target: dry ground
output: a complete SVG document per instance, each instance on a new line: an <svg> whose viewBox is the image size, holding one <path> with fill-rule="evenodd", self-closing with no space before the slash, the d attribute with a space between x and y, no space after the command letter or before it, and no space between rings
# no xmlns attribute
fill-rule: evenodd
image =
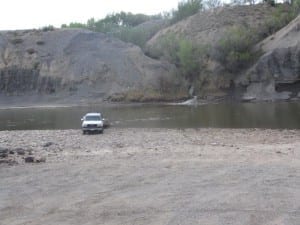
<svg viewBox="0 0 300 225"><path fill-rule="evenodd" d="M21 155L14 154L9 156L12 160L19 161L17 165L0 164L0 225L38 224L49 225L57 224L64 225L102 224L119 225L149 224L158 225L196 224L211 225L238 225L242 224L251 225L300 225L300 130L216 129L180 130L170 129L108 129L101 135L82 135L80 130L48 131L0 131L0 147L11 149L20 148L31 151L33 155L46 157L46 163L32 164L24 163Z"/></svg>

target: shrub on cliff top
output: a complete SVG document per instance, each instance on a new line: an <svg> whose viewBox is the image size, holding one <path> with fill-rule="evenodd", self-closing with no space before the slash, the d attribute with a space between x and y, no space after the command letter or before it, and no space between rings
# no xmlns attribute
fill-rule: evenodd
<svg viewBox="0 0 300 225"><path fill-rule="evenodd" d="M260 39L263 39L273 34L285 26L298 15L300 8L300 0L296 0L299 1L299 6L298 10L296 6L297 2L293 3L293 5L287 4L277 4L274 9L273 13L271 15L261 27L257 29L257 32Z"/></svg>
<svg viewBox="0 0 300 225"><path fill-rule="evenodd" d="M177 10L174 10L172 14L171 24L172 22L172 24L182 20L197 13L203 8L202 1L203 0L182 0L184 1L180 1L178 4Z"/></svg>

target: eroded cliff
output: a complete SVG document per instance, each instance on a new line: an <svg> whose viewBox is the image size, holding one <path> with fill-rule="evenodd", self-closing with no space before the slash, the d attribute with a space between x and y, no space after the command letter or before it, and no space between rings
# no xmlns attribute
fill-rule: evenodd
<svg viewBox="0 0 300 225"><path fill-rule="evenodd" d="M10 98L19 99L26 102L29 96L37 102L41 96L49 100L64 102L88 102L109 100L116 101L170 101L184 99L196 95L200 98L214 99L257 100L300 100L300 16L293 20L290 24L254 46L252 51L261 53L243 68L237 71L229 70L227 65L217 60L217 47L231 28L242 27L254 32L264 32L263 28L277 9L263 4L251 6L243 6L225 7L198 13L186 19L161 30L149 40L144 50L146 54L138 47L132 44L123 42L109 35L83 30L70 29L50 30L13 31L0 33L0 99L2 103ZM170 34L209 49L201 60L200 70L190 77L182 72L182 65L176 61L172 62L164 56L164 47L161 42L173 40L163 38ZM178 52L174 52L174 57L178 59Z"/></svg>
<svg viewBox="0 0 300 225"><path fill-rule="evenodd" d="M287 26L277 32L260 43L257 47L261 49L264 53L258 60L253 67L248 70L246 74L237 79L237 83L247 86L247 90L243 97L244 99L251 100L267 100L290 99L298 99L300 96L300 44L299 40L300 34L300 15Z"/></svg>
<svg viewBox="0 0 300 225"><path fill-rule="evenodd" d="M178 80L174 79L176 72L175 68L170 64L157 61L145 56L139 47L121 41L104 34L81 30L68 30L41 31L41 30L5 32L0 33L0 92L2 96L43 95L52 96L57 99L62 98L67 98L76 96L83 99L96 99L100 101L105 99L124 100L128 97L137 98L151 99L161 95L165 90L164 84L168 83L169 92L172 93L172 88L176 89L179 84Z"/></svg>

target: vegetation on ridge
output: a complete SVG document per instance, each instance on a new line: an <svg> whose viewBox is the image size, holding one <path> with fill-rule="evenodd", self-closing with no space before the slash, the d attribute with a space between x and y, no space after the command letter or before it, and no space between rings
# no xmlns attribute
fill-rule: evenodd
<svg viewBox="0 0 300 225"><path fill-rule="evenodd" d="M115 13L107 15L104 19L96 20L93 18L89 19L86 24L82 23L72 22L68 25L64 24L63 23L62 28L82 28L92 30L92 31L106 33L118 38L126 42L130 42L139 46L143 48L147 41L155 34L164 27L170 24L173 24L190 16L198 12L202 9L202 0L186 0L178 3L178 9L174 10L169 13L159 14L150 16L142 14L135 14L123 12ZM147 22L153 22L153 24L146 25ZM143 24L145 26L139 26Z"/></svg>
<svg viewBox="0 0 300 225"><path fill-rule="evenodd" d="M179 22L201 11L209 10L216 7L222 7L220 0L184 0L178 3L177 9L169 13L161 14L150 16L139 14L134 14L122 12L114 14L108 15L103 19L99 20L92 19L88 20L86 24L74 23L67 25L63 25L64 28L84 28L98 32L103 32L118 38L126 42L130 42L141 47L148 56L154 58L168 61L176 66L181 77L182 77L191 84L194 84L204 77L210 75L213 71L209 71L208 64L212 61L216 62L222 67L224 74L235 76L250 67L255 62L262 52L255 50L254 46L265 38L271 35L286 25L300 13L300 0L293 0L288 4L277 4L272 0L263 0L264 3L260 3L264 10L269 10L267 19L261 20L262 24L254 28L249 26L250 21L243 23L233 23L229 25L226 31L221 34L217 42L212 45L200 43L182 33L169 31L161 35L153 48L150 54L145 47L146 43L159 31L166 27ZM251 5L256 4L256 1L250 0L233 0L231 5ZM265 7L266 3L273 7Z"/></svg>

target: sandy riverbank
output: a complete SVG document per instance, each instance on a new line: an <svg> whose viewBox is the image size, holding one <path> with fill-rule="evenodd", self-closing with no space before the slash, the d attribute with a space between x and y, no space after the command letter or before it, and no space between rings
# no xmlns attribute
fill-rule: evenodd
<svg viewBox="0 0 300 225"><path fill-rule="evenodd" d="M0 131L0 147L15 152L7 157L19 163L12 166L0 163L0 224L46 224L81 224L118 224L122 225L143 224L212 224L216 225L231 224L271 224L300 224L300 130L218 129L179 130L155 129L107 129L103 135L82 135L81 130L37 131ZM30 152L35 158L42 157L46 159L46 163L24 163L24 159ZM18 155L17 150L24 149L25 155Z"/></svg>

